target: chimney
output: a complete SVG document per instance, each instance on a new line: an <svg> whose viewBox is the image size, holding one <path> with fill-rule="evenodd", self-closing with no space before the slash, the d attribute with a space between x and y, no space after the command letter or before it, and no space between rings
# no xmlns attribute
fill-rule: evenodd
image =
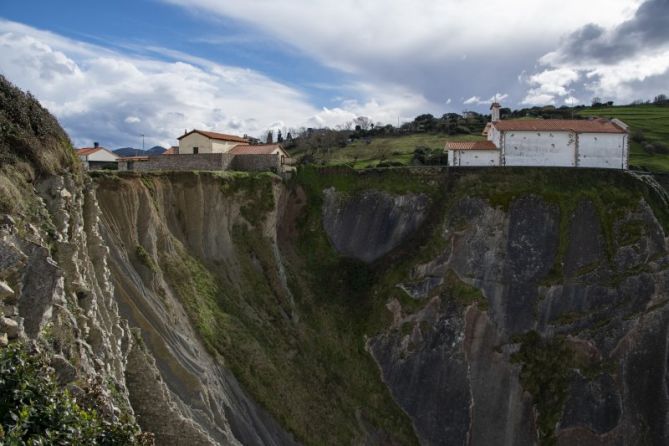
<svg viewBox="0 0 669 446"><path fill-rule="evenodd" d="M501 106L498 102L494 102L490 107L491 111L491 120L493 123L499 121L500 119L500 112Z"/></svg>
<svg viewBox="0 0 669 446"><path fill-rule="evenodd" d="M94 148L98 148L99 146L99 142L94 142Z"/></svg>

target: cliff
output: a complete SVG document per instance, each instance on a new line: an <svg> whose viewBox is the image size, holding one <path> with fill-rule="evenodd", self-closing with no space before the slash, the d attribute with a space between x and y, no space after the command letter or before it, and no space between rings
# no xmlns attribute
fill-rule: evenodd
<svg viewBox="0 0 669 446"><path fill-rule="evenodd" d="M225 172L97 173L92 179L79 170L66 135L37 107L29 115L3 113L0 178L0 292L4 301L0 340L25 342L46 355L59 383L77 397L99 382L97 408L112 423L126 418L155 435L156 444L286 444L435 445L542 444L667 444L667 350L669 259L665 234L669 223L666 193L652 178L595 170L525 169L440 171L393 170L361 173L305 168L287 182L274 175ZM5 98L17 93L3 86Z"/></svg>

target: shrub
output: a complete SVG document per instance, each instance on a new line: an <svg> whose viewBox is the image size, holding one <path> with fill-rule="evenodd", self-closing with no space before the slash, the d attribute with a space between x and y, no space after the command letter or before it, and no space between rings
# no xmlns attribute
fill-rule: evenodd
<svg viewBox="0 0 669 446"><path fill-rule="evenodd" d="M399 167L405 165L401 162L397 161L386 161L378 163L376 167L382 168L383 167Z"/></svg>
<svg viewBox="0 0 669 446"><path fill-rule="evenodd" d="M655 146L651 143L643 143L642 145L643 151L650 155L654 155L655 153Z"/></svg>
<svg viewBox="0 0 669 446"><path fill-rule="evenodd" d="M79 445L130 445L147 446L153 444L152 435L140 433L139 427L127 415L115 420L104 420L97 407L84 407L67 391L63 391L58 385L53 370L49 367L46 355L34 349L30 350L24 344L13 344L0 351L0 444L15 445L23 444L36 445L74 444Z"/></svg>
<svg viewBox="0 0 669 446"><path fill-rule="evenodd" d="M642 130L638 129L634 129L636 130L633 130L631 135L630 138L633 142L641 143L645 141L645 136Z"/></svg>

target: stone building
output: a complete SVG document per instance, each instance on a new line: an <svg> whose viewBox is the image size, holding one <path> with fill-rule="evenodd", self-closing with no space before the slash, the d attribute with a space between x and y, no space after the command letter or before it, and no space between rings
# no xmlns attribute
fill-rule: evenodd
<svg viewBox="0 0 669 446"><path fill-rule="evenodd" d="M535 166L580 167L622 169L628 169L629 143L628 126L618 119L559 120L525 119L503 120L500 117L501 104L495 103L491 105L492 118L483 133L487 140L474 142L447 142L448 160L450 166Z"/></svg>
<svg viewBox="0 0 669 446"><path fill-rule="evenodd" d="M232 135L194 129L186 133L178 138L179 144L177 153L183 155L190 154L226 153L236 146L249 144L248 138Z"/></svg>

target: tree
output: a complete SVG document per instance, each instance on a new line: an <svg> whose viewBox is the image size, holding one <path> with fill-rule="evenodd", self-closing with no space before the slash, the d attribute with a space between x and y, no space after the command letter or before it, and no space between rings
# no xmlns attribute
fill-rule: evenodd
<svg viewBox="0 0 669 446"><path fill-rule="evenodd" d="M602 105L602 101L600 97L593 97L592 100L592 106L595 107L600 106Z"/></svg>
<svg viewBox="0 0 669 446"><path fill-rule="evenodd" d="M281 130L278 130L277 141L277 143L282 143L284 140L282 135Z"/></svg>
<svg viewBox="0 0 669 446"><path fill-rule="evenodd" d="M659 105L669 104L669 100L665 94L660 94L655 97L653 101L654 104Z"/></svg>
<svg viewBox="0 0 669 446"><path fill-rule="evenodd" d="M266 142L266 144L272 144L273 142L273 132L274 131L270 130L267 135Z"/></svg>
<svg viewBox="0 0 669 446"><path fill-rule="evenodd" d="M363 116L358 116L360 117L356 117L353 121L354 126L355 124L356 131L361 131L359 130L365 131L369 130L373 125L372 121L370 118Z"/></svg>

